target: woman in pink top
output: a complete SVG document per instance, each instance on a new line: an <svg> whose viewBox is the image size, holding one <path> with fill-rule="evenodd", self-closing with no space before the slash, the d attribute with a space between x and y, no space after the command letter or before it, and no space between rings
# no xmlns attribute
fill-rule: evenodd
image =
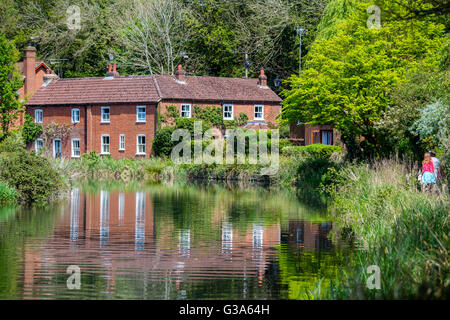
<svg viewBox="0 0 450 320"><path fill-rule="evenodd" d="M426 153L424 157L423 163L422 174L422 181L425 185L432 184L436 184L436 182L434 172L434 168L433 161L432 161L430 153Z"/></svg>

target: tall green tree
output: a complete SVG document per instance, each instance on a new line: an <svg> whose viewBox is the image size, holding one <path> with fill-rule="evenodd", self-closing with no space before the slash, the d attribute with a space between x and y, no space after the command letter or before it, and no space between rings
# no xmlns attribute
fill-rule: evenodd
<svg viewBox="0 0 450 320"><path fill-rule="evenodd" d="M293 76L289 79L290 89L284 91L283 114L287 121L293 123L299 121L310 124L330 124L340 131L351 156L369 157L380 155L385 151L385 133L375 126L392 101L390 94L391 90L404 81L406 71L437 64L435 53L442 47L444 36L444 26L428 20L406 20L384 21L379 29L367 27L367 8L371 3L359 0L354 14L350 14L347 19L336 27L336 33L330 37L316 40L307 57L306 67L301 78Z"/></svg>
<svg viewBox="0 0 450 320"><path fill-rule="evenodd" d="M15 121L23 110L24 103L20 101L18 91L23 85L23 81L22 76L18 73L16 64L19 58L19 54L13 42L7 40L4 34L0 34L0 123L1 127L0 140L3 140L10 132L10 130Z"/></svg>

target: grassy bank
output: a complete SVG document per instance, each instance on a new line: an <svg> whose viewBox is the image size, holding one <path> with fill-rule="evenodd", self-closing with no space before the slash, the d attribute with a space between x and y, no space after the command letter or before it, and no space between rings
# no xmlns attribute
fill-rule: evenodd
<svg viewBox="0 0 450 320"><path fill-rule="evenodd" d="M76 180L82 179L115 180L123 182L137 180L174 182L185 182L189 180L233 181L263 182L281 185L285 187L292 187L299 183L315 186L317 179L321 179L322 174L326 172L327 166L318 171L316 169L325 163L330 164L341 160L341 151L339 147L316 145L304 147L286 147L281 150L278 169L274 175L267 176L261 175L261 169L268 168L270 164L198 164L182 164L178 165L172 162L170 158L158 157L143 159L114 159L110 157L101 156L94 152L82 156L80 160L53 160L53 166L63 175L69 179ZM299 164L304 164L304 168L309 169L310 165L316 165L310 174L309 172L299 181ZM316 164L316 160L321 163Z"/></svg>
<svg viewBox="0 0 450 320"><path fill-rule="evenodd" d="M450 287L449 240L450 232L449 215L450 209L448 196L444 193L437 197L418 191L417 181L404 164L393 161L384 161L369 165L350 165L339 171L335 177L335 188L332 192L333 208L337 221L341 228L349 230L350 234L359 250L355 251L352 261L353 274L344 281L337 292L337 298L380 298L384 299L407 298L421 298L448 299L450 295ZM381 290L369 289L365 285L370 274L366 271L369 265L376 265L380 267L381 275Z"/></svg>

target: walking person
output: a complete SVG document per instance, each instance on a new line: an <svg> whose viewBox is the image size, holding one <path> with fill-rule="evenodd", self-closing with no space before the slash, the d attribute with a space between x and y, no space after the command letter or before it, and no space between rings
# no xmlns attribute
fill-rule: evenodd
<svg viewBox="0 0 450 320"><path fill-rule="evenodd" d="M440 177L440 161L436 156L436 154L433 149L432 151L429 151L434 168L434 171L436 183L439 181Z"/></svg>
<svg viewBox="0 0 450 320"><path fill-rule="evenodd" d="M426 191L432 191L432 190L436 184L435 174L433 161L432 161L430 153L426 152L424 156L424 159L422 163L422 184L424 187Z"/></svg>

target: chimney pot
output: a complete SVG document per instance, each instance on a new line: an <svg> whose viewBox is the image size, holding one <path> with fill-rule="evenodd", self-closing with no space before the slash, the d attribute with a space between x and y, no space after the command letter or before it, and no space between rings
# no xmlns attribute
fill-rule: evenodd
<svg viewBox="0 0 450 320"><path fill-rule="evenodd" d="M109 64L108 68L108 72L106 73L106 77L111 77L116 78L114 77L119 77L120 75L117 71L117 67L116 63L112 63L114 64Z"/></svg>
<svg viewBox="0 0 450 320"><path fill-rule="evenodd" d="M258 82L259 86L263 87L267 87L267 77L264 73L264 69L261 69L260 74L258 78Z"/></svg>
<svg viewBox="0 0 450 320"><path fill-rule="evenodd" d="M178 65L178 69L175 73L175 77L178 81L182 82L185 82L186 78L186 72L182 69L182 65L180 65L182 64Z"/></svg>

